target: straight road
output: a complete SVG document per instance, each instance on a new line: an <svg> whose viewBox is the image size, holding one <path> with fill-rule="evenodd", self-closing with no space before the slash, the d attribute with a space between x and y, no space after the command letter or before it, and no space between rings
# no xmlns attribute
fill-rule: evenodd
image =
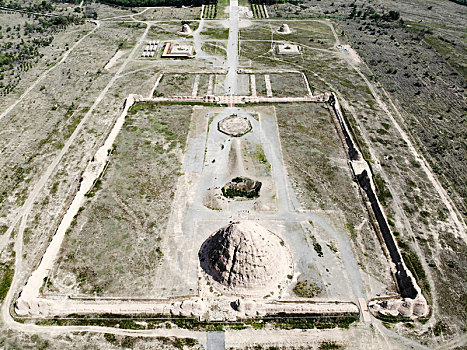
<svg viewBox="0 0 467 350"><path fill-rule="evenodd" d="M237 72L239 59L238 54L238 37L239 19L238 0L230 0L229 35L227 47L227 60L228 72L224 83L225 89L225 94L236 94L237 90Z"/></svg>

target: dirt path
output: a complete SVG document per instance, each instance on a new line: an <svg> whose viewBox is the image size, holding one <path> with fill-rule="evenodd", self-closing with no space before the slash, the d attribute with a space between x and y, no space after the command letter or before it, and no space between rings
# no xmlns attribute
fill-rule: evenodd
<svg viewBox="0 0 467 350"><path fill-rule="evenodd" d="M267 344L278 348L287 347L317 349L322 342L335 342L339 344L343 344L345 348L353 349L378 350L383 349L387 350L398 349L429 349L412 340L403 338L391 332L373 328L363 324L353 325L348 329L324 329L300 330L296 329L292 330L274 329L252 330L241 330L237 331L229 330L225 332L225 338L226 348L233 346L237 347L244 346L248 346L252 347L258 344ZM381 323L378 327L385 328Z"/></svg>
<svg viewBox="0 0 467 350"><path fill-rule="evenodd" d="M124 18L127 17L130 19L137 21L134 17L135 16L140 15L147 11L147 10L155 8L156 7L147 7L143 10L141 11L133 14L129 14L116 16L103 18L100 20L105 21L106 21L110 19Z"/></svg>
<svg viewBox="0 0 467 350"><path fill-rule="evenodd" d="M165 329L143 330L128 330L111 327L93 326L39 326L32 324L23 324L14 322L14 324L10 326L10 329L35 334L44 334L56 336L63 334L69 334L75 332L89 332L105 334L111 334L123 336L146 337L167 337L190 338L197 339L200 344L204 346L206 345L206 332L188 330L186 329Z"/></svg>
<svg viewBox="0 0 467 350"><path fill-rule="evenodd" d="M119 59L120 58L125 54L125 50L120 50L122 49L118 50L117 51L114 55L108 62L105 66L104 69L108 71L109 70L116 64Z"/></svg>
<svg viewBox="0 0 467 350"><path fill-rule="evenodd" d="M202 57L208 56L207 55L202 49L203 43L200 34L204 27L204 22L205 22L204 18L201 18L198 27L193 33L192 35L194 48L197 56Z"/></svg>
<svg viewBox="0 0 467 350"><path fill-rule="evenodd" d="M334 46L341 45L340 40L336 32L333 24L328 20L317 20L317 22L319 22L328 26L331 30L333 34L335 41Z"/></svg>

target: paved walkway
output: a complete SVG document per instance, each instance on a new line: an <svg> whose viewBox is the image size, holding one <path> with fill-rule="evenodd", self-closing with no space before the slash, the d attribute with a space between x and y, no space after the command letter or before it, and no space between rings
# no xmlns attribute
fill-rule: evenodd
<svg viewBox="0 0 467 350"><path fill-rule="evenodd" d="M239 21L238 0L231 0L230 3L229 34L227 49L227 60L228 72L225 81L225 88L226 94L235 94L237 91L237 74L239 58L238 55L238 27Z"/></svg>
<svg viewBox="0 0 467 350"><path fill-rule="evenodd" d="M210 331L212 332L207 332L207 350L225 350L225 332L223 331Z"/></svg>

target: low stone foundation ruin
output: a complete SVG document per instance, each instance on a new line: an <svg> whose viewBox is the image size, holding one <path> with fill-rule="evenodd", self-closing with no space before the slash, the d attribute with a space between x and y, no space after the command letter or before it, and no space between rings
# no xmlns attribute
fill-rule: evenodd
<svg viewBox="0 0 467 350"><path fill-rule="evenodd" d="M183 43L178 43L167 42L165 45L163 52L161 56L161 57L166 58L189 58L193 57L194 51L194 49L192 45Z"/></svg>
<svg viewBox="0 0 467 350"><path fill-rule="evenodd" d="M247 198L253 198L258 197L262 184L260 181L256 181L249 178L243 177L236 177L226 184L222 189L222 193L225 197L230 198L240 197Z"/></svg>
<svg viewBox="0 0 467 350"><path fill-rule="evenodd" d="M291 56L300 55L301 53L301 48L299 45L287 43L282 43L284 44L277 44L276 47L276 53L279 55L287 55Z"/></svg>
<svg viewBox="0 0 467 350"><path fill-rule="evenodd" d="M221 132L234 137L240 137L251 131L252 127L251 124L247 118L238 116L234 114L222 120L218 124L218 130Z"/></svg>

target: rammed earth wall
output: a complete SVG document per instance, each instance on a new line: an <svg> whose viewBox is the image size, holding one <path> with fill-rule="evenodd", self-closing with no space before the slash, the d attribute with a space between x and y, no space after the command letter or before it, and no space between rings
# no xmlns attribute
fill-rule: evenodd
<svg viewBox="0 0 467 350"><path fill-rule="evenodd" d="M363 158L355 143L343 117L337 98L333 92L328 101L334 112L341 130L341 136L347 147L352 168L359 184L366 194L370 203L382 237L391 259L395 266L395 275L401 297L415 299L420 292L420 289L411 273L407 268L403 260L393 234L392 233L382 207L376 195L375 187L370 169L367 162Z"/></svg>

